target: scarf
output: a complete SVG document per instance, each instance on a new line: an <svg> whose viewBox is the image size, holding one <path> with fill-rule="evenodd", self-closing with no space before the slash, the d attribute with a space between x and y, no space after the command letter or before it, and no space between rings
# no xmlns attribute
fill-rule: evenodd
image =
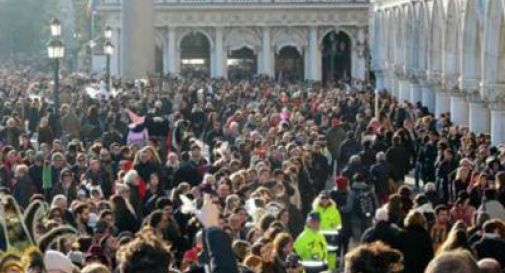
<svg viewBox="0 0 505 273"><path fill-rule="evenodd" d="M43 184L43 189L51 189L52 187L52 171L50 166L44 165L43 168L42 178Z"/></svg>

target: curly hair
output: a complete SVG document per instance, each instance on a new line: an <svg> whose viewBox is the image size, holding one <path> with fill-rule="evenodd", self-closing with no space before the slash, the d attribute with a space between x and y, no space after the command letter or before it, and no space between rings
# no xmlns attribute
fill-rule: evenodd
<svg viewBox="0 0 505 273"><path fill-rule="evenodd" d="M118 250L117 257L120 266L124 273L168 273L170 263L172 259L170 252L169 246L167 245L161 240L157 238L152 228L146 228L137 234L137 237L127 244L123 246Z"/></svg>

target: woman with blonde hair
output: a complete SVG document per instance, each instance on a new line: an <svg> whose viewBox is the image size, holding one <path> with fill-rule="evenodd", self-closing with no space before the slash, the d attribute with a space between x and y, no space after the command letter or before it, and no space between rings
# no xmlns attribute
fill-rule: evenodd
<svg viewBox="0 0 505 273"><path fill-rule="evenodd" d="M400 233L401 250L404 256L404 264L405 268L404 272L415 273L422 273L434 255L429 232L427 230L426 220L422 213L416 210L411 210L407 215L404 221L405 229Z"/></svg>
<svg viewBox="0 0 505 273"><path fill-rule="evenodd" d="M133 164L133 168L136 170L144 185L147 184L150 179L151 174L156 173L161 173L161 161L158 154L153 147L147 146L140 150L135 154L135 158ZM160 185L160 188L164 188L164 185ZM160 182L164 181L164 179L161 179Z"/></svg>
<svg viewBox="0 0 505 273"><path fill-rule="evenodd" d="M99 263L91 263L93 264L86 265L81 271L81 273L110 273L111 271L105 266Z"/></svg>
<svg viewBox="0 0 505 273"><path fill-rule="evenodd" d="M470 184L471 180L471 171L469 167L465 166L461 166L457 169L456 174L456 176L453 182L453 193L457 196L453 196L453 202L457 198L461 191L462 192L466 192L467 189Z"/></svg>
<svg viewBox="0 0 505 273"><path fill-rule="evenodd" d="M455 228L457 229L452 228L447 237L446 241L441 245L437 251L437 256L443 253L444 253L455 250L461 249L466 250L470 252L472 252L472 250L468 242L468 238L465 230L460 228Z"/></svg>
<svg viewBox="0 0 505 273"><path fill-rule="evenodd" d="M293 239L290 234L286 233L278 233L273 242L273 249L272 253L273 259L273 271L276 273L285 273L286 271L285 266L285 262L288 255L293 253Z"/></svg>

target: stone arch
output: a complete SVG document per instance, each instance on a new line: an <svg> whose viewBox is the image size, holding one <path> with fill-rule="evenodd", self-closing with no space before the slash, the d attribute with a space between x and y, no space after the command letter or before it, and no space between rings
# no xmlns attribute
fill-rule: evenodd
<svg viewBox="0 0 505 273"><path fill-rule="evenodd" d="M483 68L482 79L485 84L505 84L505 19L501 1L490 1L486 9L486 16L484 36L484 43L485 47L484 54L484 63L486 64Z"/></svg>
<svg viewBox="0 0 505 273"><path fill-rule="evenodd" d="M444 34L444 41L443 64L443 71L445 76L451 81L456 80L457 74L459 74L459 59L460 52L459 47L460 31L460 27L459 18L456 5L455 0L449 0L447 8L446 21L445 19L446 24Z"/></svg>
<svg viewBox="0 0 505 273"><path fill-rule="evenodd" d="M252 30L245 28L241 28L239 29L234 29L226 36L224 44L226 51L232 51L239 50L244 47L250 49L256 54L261 46L261 41L257 34Z"/></svg>
<svg viewBox="0 0 505 273"><path fill-rule="evenodd" d="M346 34L349 38L351 42L352 45L356 44L355 43L355 38L353 34L348 29L344 28L336 27L331 27L333 28L329 28L325 29L322 33L320 33L318 40L318 44L319 48L322 48L324 39L329 33L333 32L337 33L342 32Z"/></svg>
<svg viewBox="0 0 505 273"><path fill-rule="evenodd" d="M431 28L430 58L429 65L430 72L433 73L440 74L442 71L442 58L443 54L442 50L443 46L443 31L444 27L443 20L443 13L441 3L437 0L435 0L433 4L432 11L430 28Z"/></svg>
<svg viewBox="0 0 505 273"><path fill-rule="evenodd" d="M274 47L275 53L278 54L282 48L287 46L291 46L297 49L298 52L302 57L304 53L304 49L307 45L307 38L299 31L295 29L291 28L281 28L276 30L273 34L272 43Z"/></svg>
<svg viewBox="0 0 505 273"><path fill-rule="evenodd" d="M213 50L214 48L214 42L212 36L206 30L199 28L193 28L195 29L190 29L186 30L181 33L180 34L177 40L177 48L180 52L181 47L180 47L183 40L186 36L190 34L194 34L198 33L204 35L207 39L210 45L210 49Z"/></svg>
<svg viewBox="0 0 505 273"><path fill-rule="evenodd" d="M462 25L461 54L461 72L462 80L470 81L467 83L462 83L461 89L468 88L477 89L481 78L482 56L482 42L481 27L477 11L476 0L467 0L463 15ZM473 86L468 86L469 84Z"/></svg>

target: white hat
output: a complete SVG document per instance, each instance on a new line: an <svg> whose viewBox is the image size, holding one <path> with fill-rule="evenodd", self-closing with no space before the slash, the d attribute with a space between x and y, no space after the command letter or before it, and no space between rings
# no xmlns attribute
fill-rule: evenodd
<svg viewBox="0 0 505 273"><path fill-rule="evenodd" d="M73 271L73 265L69 258L68 258L63 254L60 252L51 250L47 250L44 256L44 263L47 271L51 273L54 272L68 273L72 273Z"/></svg>
<svg viewBox="0 0 505 273"><path fill-rule="evenodd" d="M375 214L375 220L378 221L387 221L389 220L388 209L384 207L378 208Z"/></svg>

